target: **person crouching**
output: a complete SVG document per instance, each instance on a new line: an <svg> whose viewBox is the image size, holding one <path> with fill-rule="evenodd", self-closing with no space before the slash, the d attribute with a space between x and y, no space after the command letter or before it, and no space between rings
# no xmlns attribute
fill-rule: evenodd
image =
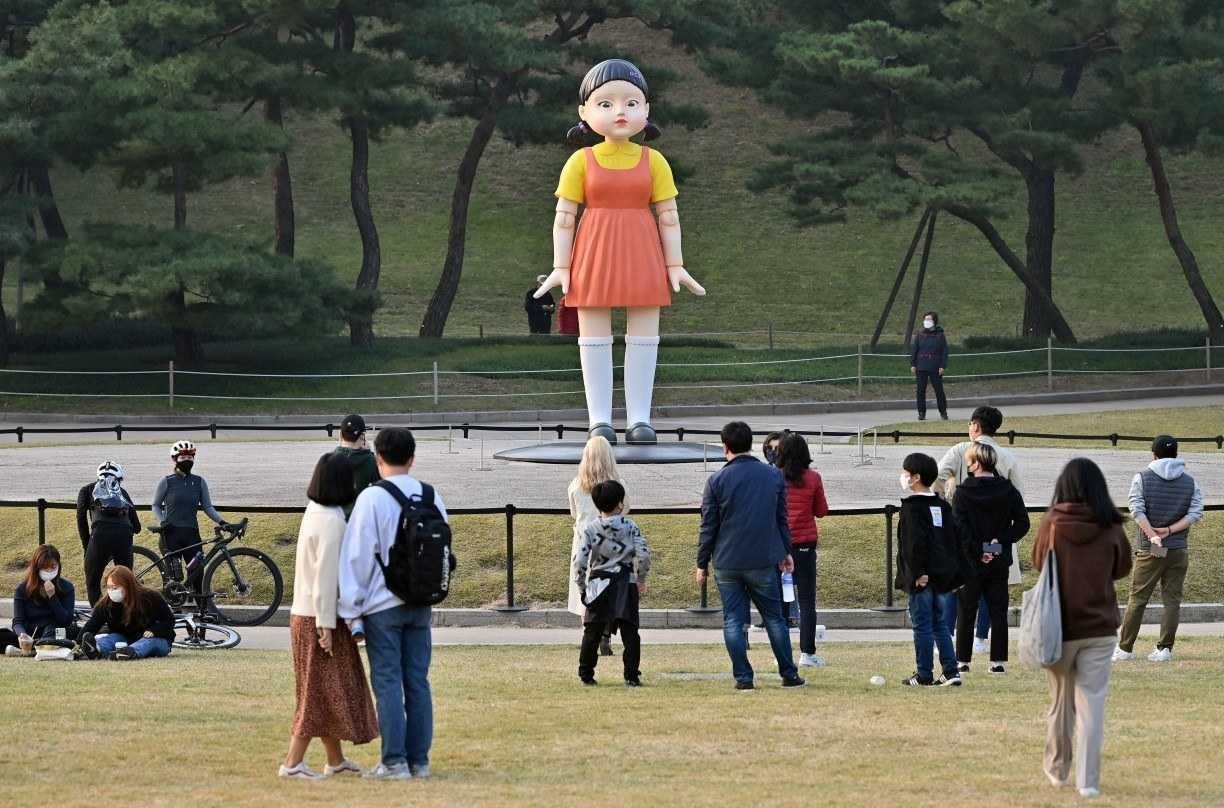
<svg viewBox="0 0 1224 808"><path fill-rule="evenodd" d="M645 592L651 557L645 538L636 524L621 514L626 491L618 481L610 480L596 484L590 494L601 516L587 524L571 564L571 574L585 606L584 630L579 659L579 677L584 685L594 685L599 643L606 629L619 629L624 647L623 661L626 686L637 687L641 685L640 677L639 596Z"/></svg>

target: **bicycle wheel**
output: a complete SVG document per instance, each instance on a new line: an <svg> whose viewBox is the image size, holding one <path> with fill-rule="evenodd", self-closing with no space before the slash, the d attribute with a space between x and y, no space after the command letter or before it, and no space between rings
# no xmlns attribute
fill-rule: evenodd
<svg viewBox="0 0 1224 808"><path fill-rule="evenodd" d="M283 580L279 569L273 560L263 552L250 548L235 548L216 556L205 572L204 591L211 594L213 608L227 625L256 626L265 622L275 614L283 598Z"/></svg>
<svg viewBox="0 0 1224 808"><path fill-rule="evenodd" d="M145 587L158 591L162 591L170 579L166 565L158 554L147 548L140 546L133 546L133 563L132 570L137 580Z"/></svg>
<svg viewBox="0 0 1224 808"><path fill-rule="evenodd" d="M241 641L241 636L232 629L215 624L190 622L180 617L176 622L176 632L172 647L191 650L218 650L236 647Z"/></svg>

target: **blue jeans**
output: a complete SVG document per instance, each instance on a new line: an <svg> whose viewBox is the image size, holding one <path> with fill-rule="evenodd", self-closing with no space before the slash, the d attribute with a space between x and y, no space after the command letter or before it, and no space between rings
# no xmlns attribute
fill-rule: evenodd
<svg viewBox="0 0 1224 808"><path fill-rule="evenodd" d="M135 639L118 634L112 633L95 636L95 642L100 655L104 657L108 656L115 651L116 642L126 642L135 651L137 658L164 657L170 654L171 644L166 640L158 637L150 638L136 637Z"/></svg>
<svg viewBox="0 0 1224 808"><path fill-rule="evenodd" d="M733 666L733 675L737 682L749 683L753 682L753 670L748 660L746 631L750 623L750 603L755 606L762 617L782 679L791 679L799 674L793 659L789 630L782 613L781 590L776 566L767 567L739 570L717 570L715 577L723 607L724 623L724 641Z"/></svg>
<svg viewBox="0 0 1224 808"><path fill-rule="evenodd" d="M916 660L916 675L924 682L933 680L933 643L938 649L941 666L944 674L950 676L957 675L957 663L948 617L955 612L955 593L936 593L929 586L909 593L908 608L913 632Z"/></svg>
<svg viewBox="0 0 1224 808"><path fill-rule="evenodd" d="M428 677L432 651L430 607L399 606L363 616L371 684L374 693L381 734L381 762L387 766L406 763L414 767L428 764L433 731L432 699Z"/></svg>

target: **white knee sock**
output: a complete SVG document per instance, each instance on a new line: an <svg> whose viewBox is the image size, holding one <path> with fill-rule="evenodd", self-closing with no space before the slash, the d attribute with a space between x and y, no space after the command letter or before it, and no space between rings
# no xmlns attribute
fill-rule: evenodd
<svg viewBox="0 0 1224 808"><path fill-rule="evenodd" d="M627 425L632 426L638 423L649 424L653 389L660 337L626 336L624 379L626 406Z"/></svg>
<svg viewBox="0 0 1224 808"><path fill-rule="evenodd" d="M612 336L606 337L580 337L578 342L590 427L600 423L611 424L612 415L613 367Z"/></svg>

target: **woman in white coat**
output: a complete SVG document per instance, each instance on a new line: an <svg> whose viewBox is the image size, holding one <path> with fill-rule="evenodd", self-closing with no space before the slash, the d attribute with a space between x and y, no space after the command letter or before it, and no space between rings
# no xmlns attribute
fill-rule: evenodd
<svg viewBox="0 0 1224 808"><path fill-rule="evenodd" d="M607 438L596 436L589 439L584 449L576 476L570 483L567 490L570 514L575 519L571 549L571 563L580 546L582 531L586 524L600 516L591 498L591 490L599 483L611 480L623 483L619 474L613 449ZM586 612L578 590L571 576L566 576L570 578L567 607L570 612L580 617ZM600 643L600 654L605 656L612 655L610 634L605 634ZM629 513L629 505L627 496L622 513Z"/></svg>

